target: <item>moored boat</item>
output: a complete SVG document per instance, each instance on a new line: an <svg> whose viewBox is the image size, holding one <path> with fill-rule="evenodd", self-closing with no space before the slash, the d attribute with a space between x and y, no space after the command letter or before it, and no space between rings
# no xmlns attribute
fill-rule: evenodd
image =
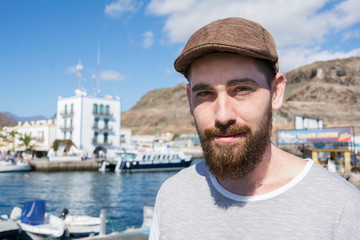
<svg viewBox="0 0 360 240"><path fill-rule="evenodd" d="M99 234L101 226L101 218L99 217L94 217L83 215L74 215L68 214L68 210L64 208L62 215L63 220L67 230L70 234L76 237L80 236L84 236L95 235Z"/></svg>
<svg viewBox="0 0 360 240"><path fill-rule="evenodd" d="M15 172L30 171L31 169L31 167L28 163L24 162L16 161L13 159L6 159L8 160L0 161L0 173L3 172Z"/></svg>
<svg viewBox="0 0 360 240"><path fill-rule="evenodd" d="M99 170L105 170L108 168L114 168L114 172L130 172L153 171L166 171L177 170L188 167L191 163L192 157L184 154L180 152L170 150L162 151L156 151L140 152L136 150L127 151L126 149L122 149L116 153L116 161L111 163L112 162L103 162L100 166Z"/></svg>
<svg viewBox="0 0 360 240"><path fill-rule="evenodd" d="M19 227L15 221L10 219L4 219L0 218L0 239L17 239L17 238L19 231Z"/></svg>
<svg viewBox="0 0 360 240"><path fill-rule="evenodd" d="M54 215L45 212L46 204L45 200L36 200L32 201L28 201L24 203L22 210L16 207L13 210L13 212L21 212L20 220L17 221L22 231L26 232L30 236L33 238L37 236L42 237L56 238L61 237L64 233L65 229L65 225L62 219Z"/></svg>

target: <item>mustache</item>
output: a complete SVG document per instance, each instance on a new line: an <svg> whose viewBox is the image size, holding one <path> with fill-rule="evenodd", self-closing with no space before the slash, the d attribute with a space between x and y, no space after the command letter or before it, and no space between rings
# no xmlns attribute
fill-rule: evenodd
<svg viewBox="0 0 360 240"><path fill-rule="evenodd" d="M237 134L247 135L251 134L251 130L247 125L243 124L233 124L225 128L214 127L208 128L204 130L204 134L207 139L212 139L218 136L225 135L239 135Z"/></svg>

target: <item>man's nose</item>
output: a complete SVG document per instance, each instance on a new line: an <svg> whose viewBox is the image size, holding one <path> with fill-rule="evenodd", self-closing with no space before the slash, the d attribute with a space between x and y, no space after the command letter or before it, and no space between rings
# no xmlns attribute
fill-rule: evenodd
<svg viewBox="0 0 360 240"><path fill-rule="evenodd" d="M218 97L216 102L215 125L219 125L226 126L234 124L236 121L236 114L233 108L230 97L228 95L224 94L225 95L218 95Z"/></svg>

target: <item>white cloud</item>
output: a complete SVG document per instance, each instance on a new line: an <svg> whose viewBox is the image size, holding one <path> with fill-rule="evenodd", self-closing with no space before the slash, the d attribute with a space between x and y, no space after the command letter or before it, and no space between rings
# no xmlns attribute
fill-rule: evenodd
<svg viewBox="0 0 360 240"><path fill-rule="evenodd" d="M71 74L75 74L77 71L76 66L70 66L66 68L66 73Z"/></svg>
<svg viewBox="0 0 360 240"><path fill-rule="evenodd" d="M150 13L153 13L157 15L163 15L172 14L176 12L181 12L186 11L190 9L194 6L195 6L197 1L191 0L181 0L183 1L175 0L152 0L147 7L147 11Z"/></svg>
<svg viewBox="0 0 360 240"><path fill-rule="evenodd" d="M173 0L152 0L147 6L147 13L159 16L166 16L167 18L163 28L167 41L171 43L185 43L192 33L206 24L217 19L231 17L242 17L256 21L263 25L274 37L279 51L280 59L280 66L283 71L287 71L303 64L312 63L309 61L326 60L325 57L352 56L349 54L355 54L359 55L357 49L341 52L338 48L335 53L336 45L331 49L322 49L321 47L326 44L329 36L334 37L335 35L340 42L347 37L346 33L352 25L360 23L360 13L359 15L360 4L360 0L346 0L342 1L322 0L312 1L314 0L260 0L256 1L250 0L185 0L181 1ZM351 38L359 37L352 33ZM335 34L344 34L344 36L337 36Z"/></svg>
<svg viewBox="0 0 360 240"><path fill-rule="evenodd" d="M132 13L136 12L140 4L130 0L118 0L115 2L113 2L105 6L105 14L109 15L110 17L117 18L121 17L124 14L122 13L128 12Z"/></svg>
<svg viewBox="0 0 360 240"><path fill-rule="evenodd" d="M100 79L106 81L123 81L126 77L127 76L123 75L116 71L110 70L106 70L108 71L101 71L100 75Z"/></svg>
<svg viewBox="0 0 360 240"><path fill-rule="evenodd" d="M341 51L333 52L328 50L324 50L303 48L292 48L287 50L279 50L280 62L280 72L286 72L292 70L298 67L312 63L316 61L324 61L332 59L337 59L346 58L354 56L360 56L360 47L347 52Z"/></svg>
<svg viewBox="0 0 360 240"><path fill-rule="evenodd" d="M345 41L349 40L353 38L360 38L360 31L346 31L343 35L343 39L341 40Z"/></svg>
<svg viewBox="0 0 360 240"><path fill-rule="evenodd" d="M148 48L152 46L154 42L154 36L153 32L149 31L146 32L142 34L144 35L142 35L144 39L143 40L143 45L142 43L143 48Z"/></svg>

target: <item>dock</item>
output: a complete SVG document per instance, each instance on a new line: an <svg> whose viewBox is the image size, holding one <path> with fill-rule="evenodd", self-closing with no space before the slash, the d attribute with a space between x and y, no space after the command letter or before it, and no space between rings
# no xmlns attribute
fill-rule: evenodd
<svg viewBox="0 0 360 240"><path fill-rule="evenodd" d="M101 162L101 159L90 160L80 161L49 161L46 159L38 159L36 160L31 160L30 163L31 166L34 171L87 171L97 171L99 167L99 162Z"/></svg>

